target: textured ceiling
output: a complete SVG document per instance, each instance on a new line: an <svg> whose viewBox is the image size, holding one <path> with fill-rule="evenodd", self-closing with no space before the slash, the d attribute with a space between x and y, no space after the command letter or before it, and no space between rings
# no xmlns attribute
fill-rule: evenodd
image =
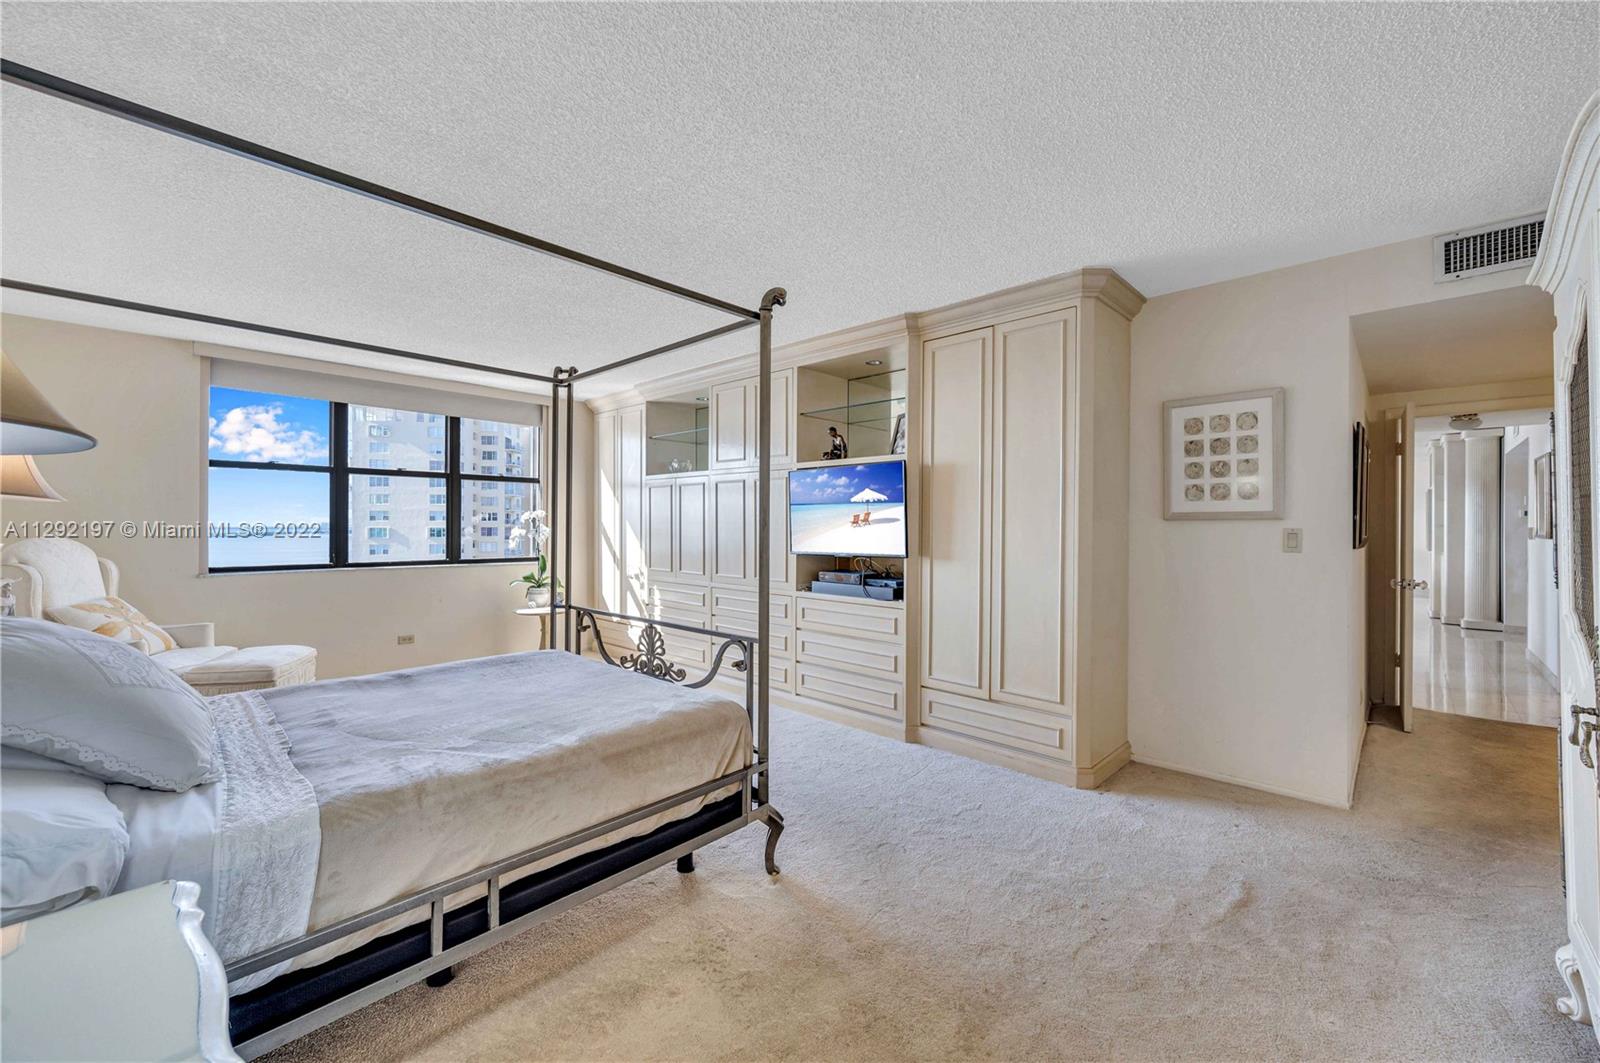
<svg viewBox="0 0 1600 1063"><path fill-rule="evenodd" d="M1534 379L1549 376L1552 335L1555 324L1551 296L1535 287L1519 286L1480 294L1359 315L1350 321L1371 394L1378 394Z"/></svg>
<svg viewBox="0 0 1600 1063"><path fill-rule="evenodd" d="M750 306L774 283L792 293L775 331L780 343L1090 265L1111 265L1149 295L1543 208L1571 119L1595 86L1600 4L936 5L41 4L12 1L0 13L5 56ZM1 96L0 247L6 276L536 371L595 364L725 322L726 317L6 85ZM6 295L7 309L287 350L291 345ZM754 347L748 334L602 377L608 388Z"/></svg>

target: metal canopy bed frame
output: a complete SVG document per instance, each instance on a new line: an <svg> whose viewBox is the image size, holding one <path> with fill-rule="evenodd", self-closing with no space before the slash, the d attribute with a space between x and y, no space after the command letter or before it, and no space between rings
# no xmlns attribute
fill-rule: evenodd
<svg viewBox="0 0 1600 1063"><path fill-rule="evenodd" d="M553 594L548 618L566 652L579 652L587 632L604 662L661 681L702 688L717 675L731 649L738 652L730 667L742 672L753 747L747 766L618 816L376 907L227 965L229 981L260 972L390 919L426 908L429 920L401 928L317 966L292 971L230 1001L230 1029L238 1052L250 1059L420 980L443 986L455 964L598 894L675 860L680 873L692 871L694 850L750 824L766 824L765 870L776 876L775 849L785 821L770 802L769 653L770 597L770 492L761 491L757 507L758 621L754 637L575 605L559 606ZM787 299L783 288L772 287L753 310L12 61L0 59L0 77L4 81L705 306L735 318L728 324L589 369L558 367L546 375L1 277L3 288L361 351L550 385L548 444L551 489L548 497L551 566L572 586L573 552L560 544L572 536L573 384L609 371L755 326L759 329L759 483L770 478L772 314ZM735 792L704 805L689 816L506 883L505 876L645 820L732 788ZM716 649L707 673L693 682L667 656L661 628L710 637ZM614 657L600 630L601 618L643 627L633 652ZM483 898L446 910L446 898L471 887L484 887Z"/></svg>

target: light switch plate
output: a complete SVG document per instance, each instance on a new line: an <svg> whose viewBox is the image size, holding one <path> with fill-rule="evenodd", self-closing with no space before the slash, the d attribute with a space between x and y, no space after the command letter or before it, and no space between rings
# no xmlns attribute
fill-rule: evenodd
<svg viewBox="0 0 1600 1063"><path fill-rule="evenodd" d="M1282 550L1286 553L1302 553L1303 534L1301 529L1297 528L1283 528Z"/></svg>

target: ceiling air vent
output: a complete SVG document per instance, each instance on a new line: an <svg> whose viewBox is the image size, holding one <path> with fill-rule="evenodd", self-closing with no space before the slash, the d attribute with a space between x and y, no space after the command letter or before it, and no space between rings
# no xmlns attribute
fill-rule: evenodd
<svg viewBox="0 0 1600 1063"><path fill-rule="evenodd" d="M1539 214L1437 236L1434 241L1434 279L1436 283L1456 280L1479 274L1524 267L1530 264L1537 253L1544 226L1544 216Z"/></svg>

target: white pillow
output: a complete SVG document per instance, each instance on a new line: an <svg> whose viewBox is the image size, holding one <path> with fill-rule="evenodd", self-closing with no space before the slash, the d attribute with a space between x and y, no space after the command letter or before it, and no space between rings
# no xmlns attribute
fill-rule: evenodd
<svg viewBox="0 0 1600 1063"><path fill-rule="evenodd" d="M46 617L52 621L92 632L132 646L147 654L161 653L177 648L176 641L160 627L135 608L118 597L108 596L44 610Z"/></svg>
<svg viewBox="0 0 1600 1063"><path fill-rule="evenodd" d="M62 761L102 780L177 792L216 779L213 726L205 700L172 672L130 646L78 629L41 620L7 617L0 624L0 743Z"/></svg>
<svg viewBox="0 0 1600 1063"><path fill-rule="evenodd" d="M62 908L80 900L109 895L120 875L130 841L122 814L106 795L105 784L89 777L60 772L11 769L0 775L0 923L9 924Z"/></svg>

